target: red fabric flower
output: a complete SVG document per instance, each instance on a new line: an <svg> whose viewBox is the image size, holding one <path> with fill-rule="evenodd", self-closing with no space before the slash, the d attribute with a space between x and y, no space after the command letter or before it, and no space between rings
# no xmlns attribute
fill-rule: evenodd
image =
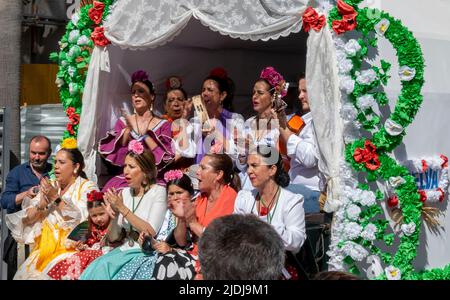
<svg viewBox="0 0 450 300"><path fill-rule="evenodd" d="M319 15L316 10L315 11L312 7L308 7L305 12L302 18L303 20L303 28L305 32L309 32L311 28L315 30L317 32L319 32L326 22L326 19L324 15L319 16Z"/></svg>
<svg viewBox="0 0 450 300"><path fill-rule="evenodd" d="M339 14L343 16L342 20L337 20L333 21L332 26L333 29L338 35L348 31L354 30L356 28L357 24L356 19L357 13L353 7L347 4L341 0L338 0L338 4L337 5Z"/></svg>
<svg viewBox="0 0 450 300"><path fill-rule="evenodd" d="M397 207L398 205L398 197L395 195L390 197L389 198L387 203L389 207Z"/></svg>
<svg viewBox="0 0 450 300"><path fill-rule="evenodd" d="M447 168L448 166L448 158L444 155L440 155L440 157L443 161L443 162L441 166L443 168Z"/></svg>
<svg viewBox="0 0 450 300"><path fill-rule="evenodd" d="M424 203L425 203L426 199L427 201L427 196L425 191L423 190L422 190L418 191L418 192L420 196L420 201Z"/></svg>
<svg viewBox="0 0 450 300"><path fill-rule="evenodd" d="M209 77L210 76L217 77L223 79L227 79L228 77L228 75L225 69L221 67L217 67L210 71Z"/></svg>
<svg viewBox="0 0 450 300"><path fill-rule="evenodd" d="M75 108L73 107L68 107L66 111L66 115L70 117L71 115L75 113Z"/></svg>
<svg viewBox="0 0 450 300"><path fill-rule="evenodd" d="M73 126L71 123L68 123L66 128L67 130L70 134L70 135L74 135L75 134Z"/></svg>
<svg viewBox="0 0 450 300"><path fill-rule="evenodd" d="M78 125L80 121L80 116L78 114L74 113L75 114L72 114L69 118L70 123L73 125Z"/></svg>
<svg viewBox="0 0 450 300"><path fill-rule="evenodd" d="M87 200L88 202L99 201L103 201L103 196L104 194L95 190L93 190L87 194Z"/></svg>
<svg viewBox="0 0 450 300"><path fill-rule="evenodd" d="M110 42L105 36L104 33L104 28L102 27L96 27L92 33L91 35L91 39L92 39L95 45L103 47L111 43Z"/></svg>
<svg viewBox="0 0 450 300"><path fill-rule="evenodd" d="M88 14L89 18L97 25L99 25L102 21L102 17L104 10L105 5L101 2L95 1L94 0L93 7L89 9Z"/></svg>
<svg viewBox="0 0 450 300"><path fill-rule="evenodd" d="M380 167L380 163L378 154L376 153L376 149L375 145L368 140L366 140L365 143L364 148L356 148L353 156L356 163L365 163L365 167L370 170L373 171L377 170Z"/></svg>

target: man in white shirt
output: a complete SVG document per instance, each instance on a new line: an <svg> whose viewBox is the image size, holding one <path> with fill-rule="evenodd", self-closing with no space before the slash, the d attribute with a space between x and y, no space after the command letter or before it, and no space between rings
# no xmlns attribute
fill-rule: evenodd
<svg viewBox="0 0 450 300"><path fill-rule="evenodd" d="M291 185L286 188L292 192L302 194L305 198L305 212L310 213L315 212L319 212L319 200L322 182L319 172L318 165L318 152L312 117L310 110L308 95L306 87L306 81L304 76L300 76L298 89L301 111L301 115L304 125L299 128L293 128L289 126L285 129L280 128L281 137L286 141L287 153L290 159L290 166L289 175L291 179ZM290 115L286 120L290 121L294 115Z"/></svg>

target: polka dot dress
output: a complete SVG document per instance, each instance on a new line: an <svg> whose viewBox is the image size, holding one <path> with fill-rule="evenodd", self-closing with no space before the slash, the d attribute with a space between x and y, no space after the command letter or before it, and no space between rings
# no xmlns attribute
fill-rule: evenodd
<svg viewBox="0 0 450 300"><path fill-rule="evenodd" d="M97 258L102 255L102 249L96 250L87 250L77 253L62 261L55 265L47 274L52 278L56 280L77 280L86 267L93 261Z"/></svg>

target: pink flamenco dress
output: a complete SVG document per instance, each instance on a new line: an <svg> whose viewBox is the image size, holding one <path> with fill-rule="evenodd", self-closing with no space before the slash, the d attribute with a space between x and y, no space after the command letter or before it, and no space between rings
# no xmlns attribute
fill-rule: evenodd
<svg viewBox="0 0 450 300"><path fill-rule="evenodd" d="M145 142L145 138L148 136L154 140L157 146L152 152L154 156L157 169L157 183L161 185L165 185L163 177L163 170L173 161L175 154L172 145L172 138L171 123L166 120L161 120L152 130L148 130L144 135L140 136L133 131L130 133L131 139L140 141L144 146L146 150L149 150ZM126 128L127 128L125 119L122 116L116 123L114 129L108 132L107 133L106 137L100 140L99 147L99 152L106 160L108 162L114 166L122 168L124 166L125 158L128 152L128 145L122 145L121 140ZM104 192L113 187L120 190L128 186L123 173L110 179L105 185L102 190Z"/></svg>

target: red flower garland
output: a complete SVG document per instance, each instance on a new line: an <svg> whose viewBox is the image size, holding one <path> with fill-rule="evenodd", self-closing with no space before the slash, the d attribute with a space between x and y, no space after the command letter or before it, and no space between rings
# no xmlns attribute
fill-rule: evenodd
<svg viewBox="0 0 450 300"><path fill-rule="evenodd" d="M102 22L102 18L104 11L104 7L105 7L104 3L96 1L95 2L94 0L93 7L89 9L88 14L89 18L97 25L98 25Z"/></svg>
<svg viewBox="0 0 450 300"><path fill-rule="evenodd" d="M311 7L308 7L305 12L302 18L303 20L303 28L305 32L309 32L311 28L315 30L317 32L319 32L326 22L326 19L324 15L319 16L319 15L316 10Z"/></svg>
<svg viewBox="0 0 450 300"><path fill-rule="evenodd" d="M96 27L92 33L91 34L91 38L93 41L95 45L103 47L111 43L110 42L105 36L104 33L104 28L102 27Z"/></svg>
<svg viewBox="0 0 450 300"><path fill-rule="evenodd" d="M74 127L75 126L79 124L80 120L80 115L75 112L75 108L74 107L70 107L66 109L66 114L69 118L69 123L68 123L66 128L68 132L72 135L74 135L75 134Z"/></svg>
<svg viewBox="0 0 450 300"><path fill-rule="evenodd" d="M377 170L380 166L380 163L378 154L376 153L376 149L375 145L368 140L366 140L365 143L364 148L356 148L353 156L356 163L365 163L365 167L370 170L373 171Z"/></svg>
<svg viewBox="0 0 450 300"><path fill-rule="evenodd" d="M338 1L337 5L339 14L343 16L342 20L334 20L332 23L332 27L333 29L338 35L344 33L348 31L354 30L357 26L356 18L358 14L353 7L347 4L341 0L338 0Z"/></svg>
<svg viewBox="0 0 450 300"><path fill-rule="evenodd" d="M88 202L99 201L103 201L103 195L105 195L101 192L95 191L97 190L93 190L87 194L87 200Z"/></svg>

